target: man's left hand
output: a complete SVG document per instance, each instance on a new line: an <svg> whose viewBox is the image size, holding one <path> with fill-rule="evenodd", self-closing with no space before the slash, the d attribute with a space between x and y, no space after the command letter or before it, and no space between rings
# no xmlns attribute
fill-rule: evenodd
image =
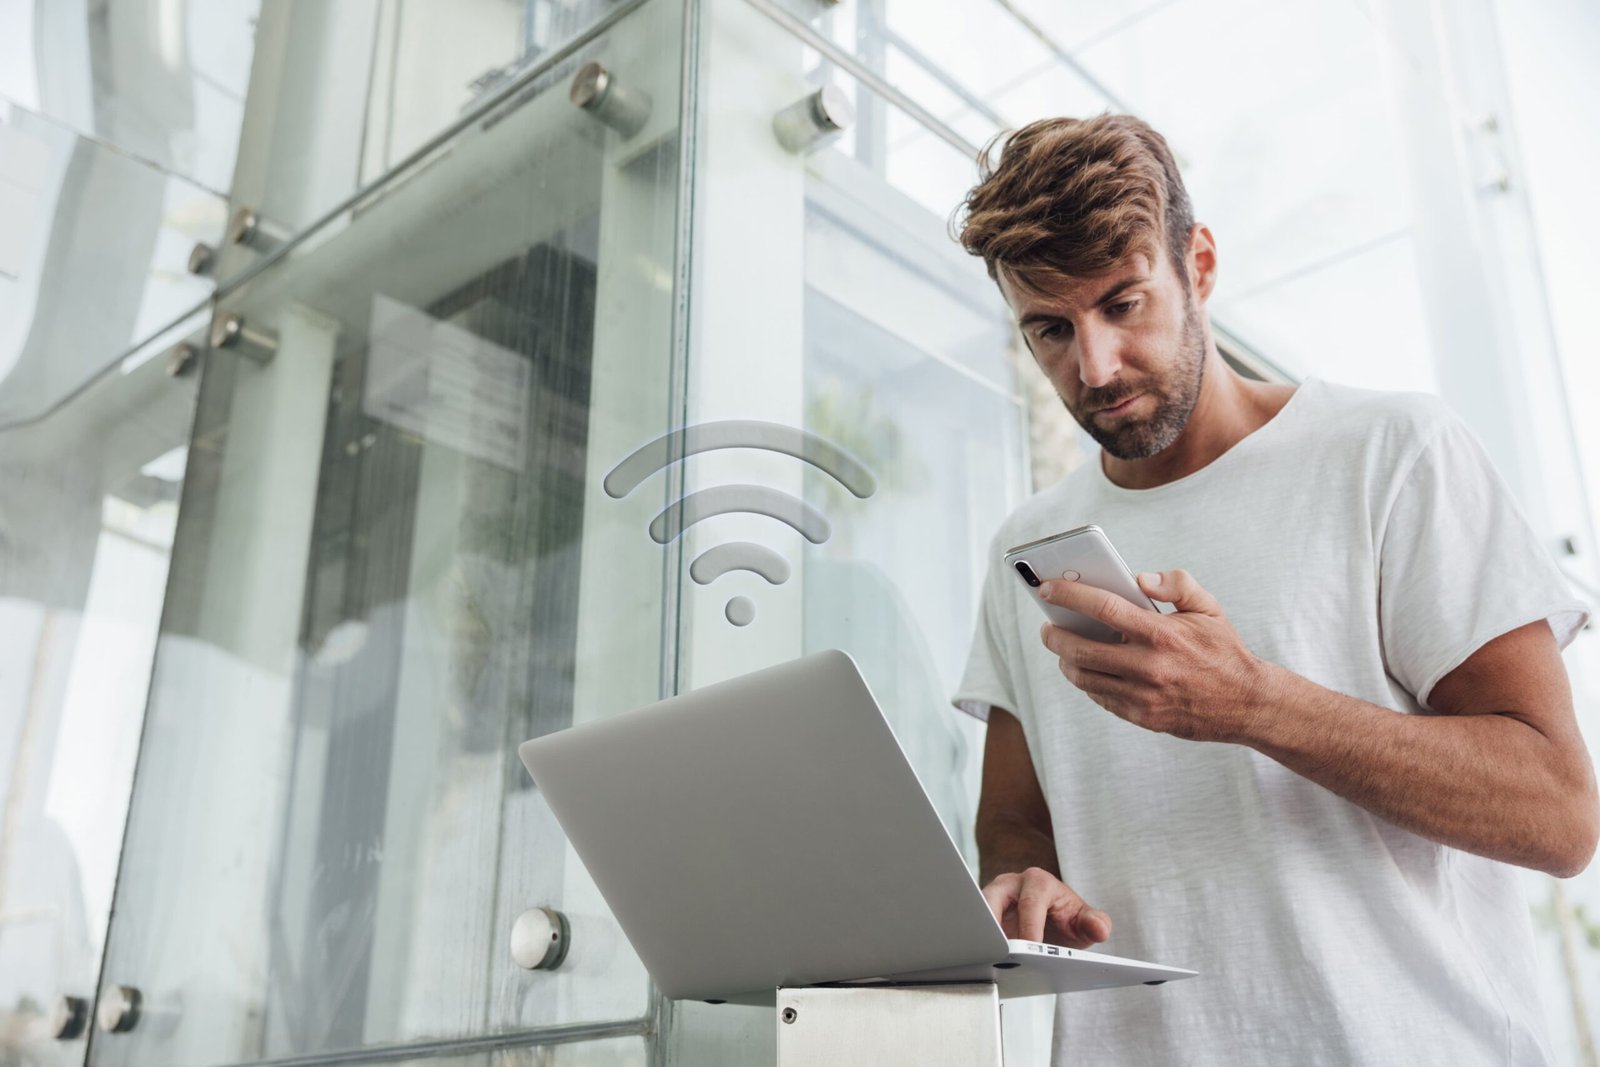
<svg viewBox="0 0 1600 1067"><path fill-rule="evenodd" d="M1094 641L1047 622L1041 631L1043 643L1058 658L1061 671L1069 681L1102 707L1134 725L1190 740L1241 742L1251 736L1269 674L1268 665L1252 655L1224 614L1219 603L1184 570L1139 574L1139 586L1151 599L1171 603L1177 611L1165 615L1138 607L1117 595L1077 582L1058 580L1045 583L1038 591L1045 601L1096 619L1124 635L1120 645Z"/></svg>

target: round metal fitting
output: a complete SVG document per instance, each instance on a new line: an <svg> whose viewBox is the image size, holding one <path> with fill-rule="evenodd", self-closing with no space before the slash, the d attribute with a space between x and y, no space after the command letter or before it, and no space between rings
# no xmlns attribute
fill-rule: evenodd
<svg viewBox="0 0 1600 1067"><path fill-rule="evenodd" d="M275 353L278 339L270 333L250 327L242 316L235 312L219 312L213 320L209 336L210 346L214 349L234 350L241 355L263 364L269 362Z"/></svg>
<svg viewBox="0 0 1600 1067"><path fill-rule="evenodd" d="M285 235L265 221L255 208L243 206L235 210L230 219L226 234L227 240L233 244L242 245L262 254L268 254L283 244Z"/></svg>
<svg viewBox="0 0 1600 1067"><path fill-rule="evenodd" d="M86 1031L89 1018L89 1003L86 998L67 995L62 995L57 1001L52 1011L50 1019L50 1030L53 1037L58 1040L69 1041L81 1037Z"/></svg>
<svg viewBox="0 0 1600 1067"><path fill-rule="evenodd" d="M598 62L589 62L583 66L575 77L569 91L571 102L578 107L586 110L595 106L603 100L611 84L609 72Z"/></svg>
<svg viewBox="0 0 1600 1067"><path fill-rule="evenodd" d="M210 335L210 345L214 348L227 348L235 344L243 329L243 318L236 313L228 312L217 315L212 324Z"/></svg>
<svg viewBox="0 0 1600 1067"><path fill-rule="evenodd" d="M647 93L623 84L599 62L591 61L578 70L568 92L572 103L625 137L633 136L648 123L652 108L652 100Z"/></svg>
<svg viewBox="0 0 1600 1067"><path fill-rule="evenodd" d="M133 1030L139 1020L142 1001L142 995L135 987L119 985L108 988L102 993L97 1011L97 1023L100 1029L107 1033L124 1033Z"/></svg>
<svg viewBox="0 0 1600 1067"><path fill-rule="evenodd" d="M190 342L184 341L173 347L168 353L165 364L165 372L170 377L180 377L188 374L194 369L199 357L199 348Z"/></svg>
<svg viewBox="0 0 1600 1067"><path fill-rule="evenodd" d="M829 144L855 121L855 113L847 94L836 85L828 84L780 111L774 116L773 125L774 134L782 145L791 152L802 155L813 152Z"/></svg>
<svg viewBox="0 0 1600 1067"><path fill-rule="evenodd" d="M247 207L240 207L231 216L227 230L227 239L232 244L246 244L257 234L259 226L259 217L254 209Z"/></svg>
<svg viewBox="0 0 1600 1067"><path fill-rule="evenodd" d="M826 133L842 131L847 128L854 122L855 116L854 110L847 94L837 85L829 84L822 87L810 97L812 115L818 129Z"/></svg>
<svg viewBox="0 0 1600 1067"><path fill-rule="evenodd" d="M792 1007L786 1007L782 1010L781 1017L783 1022L787 1024L793 1024L797 1019L798 1014L796 1009Z"/></svg>
<svg viewBox="0 0 1600 1067"><path fill-rule="evenodd" d="M189 273L199 276L208 276L213 273L216 263L216 257L215 248L204 242L197 242L192 249L188 259L187 268Z"/></svg>
<svg viewBox="0 0 1600 1067"><path fill-rule="evenodd" d="M533 908L524 912L515 919L511 935L511 955L517 965L528 970L556 970L565 959L570 945L570 924L563 913L549 908Z"/></svg>

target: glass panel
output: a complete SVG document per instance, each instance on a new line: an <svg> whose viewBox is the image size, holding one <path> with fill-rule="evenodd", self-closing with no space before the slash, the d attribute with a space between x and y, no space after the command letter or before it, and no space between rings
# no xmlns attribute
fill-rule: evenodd
<svg viewBox="0 0 1600 1067"><path fill-rule="evenodd" d="M303 230L360 189L378 182L436 135L487 106L515 82L607 16L621 14L628 7L609 0L465 0L444 5L375 0L370 3L330 5L317 0L285 0L263 9L257 30L256 59L250 74L249 102L231 199L260 213L264 228L280 237ZM220 275L227 278L253 265L262 250L229 247L219 262Z"/></svg>
<svg viewBox="0 0 1600 1067"><path fill-rule="evenodd" d="M827 520L828 529L803 535L763 513L724 513L696 523L685 533L685 562L720 545L747 540L782 557L793 578L774 581L744 570L685 585L679 688L689 688L820 648L843 648L856 658L957 842L972 857L972 818L982 732L948 705L965 657L993 529L1028 489L1026 404L1008 311L981 264L950 239L947 222L954 198L936 208L886 175L916 170L924 185L964 190L973 182L974 162L943 140L888 141L881 161L862 160L846 138L807 153L789 151L748 112L777 114L813 85L803 47L749 6L733 5L712 22L702 93L709 103L700 134L705 206L697 222L695 323L689 422L754 418L796 426L850 452L874 475L875 488L864 497L828 470L750 449L691 456L682 463L685 491L748 482L800 496ZM885 100L872 102L892 122L911 121ZM752 243L744 236L759 218L767 239ZM853 85L859 100L873 91Z"/></svg>
<svg viewBox="0 0 1600 1067"><path fill-rule="evenodd" d="M204 300L213 288L206 279L187 273L188 256L197 240L213 240L225 222L223 198L121 152L82 137L30 111L0 101L0 428L42 415L139 344Z"/></svg>
<svg viewBox="0 0 1600 1067"><path fill-rule="evenodd" d="M259 0L117 0L111 3L35 3L30 0L0 0L0 21L7 29L0 41L0 97L47 117L52 122L222 195L230 186L237 149L240 123L251 64Z"/></svg>
<svg viewBox="0 0 1600 1067"><path fill-rule="evenodd" d="M975 863L972 830L981 736L948 706L964 662L994 526L1025 494L1024 410L1010 356L1009 315L980 263L948 240L943 218L915 206L844 157L814 159L806 189L804 398L806 429L847 447L877 475L877 490L868 501L857 501L828 475L807 471L806 498L834 522L833 537L804 551L805 650L844 647L860 666L953 836ZM949 170L971 166L947 149Z"/></svg>
<svg viewBox="0 0 1600 1067"><path fill-rule="evenodd" d="M817 85L803 45L748 3L715 7L701 53L694 295L687 424L754 419L801 429L849 452L873 474L871 491L794 457L752 448L693 454L680 464L683 493L749 484L799 498L823 518L803 534L761 507L708 517L683 532L683 564L740 541L743 559L763 558L770 577L746 570L683 576L676 682L681 691L823 648L843 648L858 662L942 818L969 861L983 727L948 704L964 662L993 530L1028 489L1028 397L1007 310L981 264L950 239L946 223L957 198L973 182L973 159L935 137L883 141L879 153L863 156L849 136L812 151L794 151L773 135L771 116L790 108ZM771 1019L685 1004L671 1012L663 1046L669 1063L713 1065L771 1061ZM890 123L910 123L894 105L835 71L837 84Z"/></svg>
<svg viewBox="0 0 1600 1067"><path fill-rule="evenodd" d="M514 753L520 740L657 698L666 589L660 548L637 533L661 505L659 495L610 500L599 483L636 436L663 433L672 403L677 220L681 3L653 0L541 77L520 105L477 125L222 301L221 314L243 317L237 342L208 354L186 491L104 981L141 990L145 1019L94 1044L94 1063L202 1066L645 1017L648 982ZM522 971L509 957L515 917L539 906L561 909L572 923L571 950L559 971ZM568 98L578 67L592 60L649 102L643 125L619 133Z"/></svg>
<svg viewBox="0 0 1600 1067"><path fill-rule="evenodd" d="M169 376L162 358L136 359L99 377L69 403L42 420L0 433L0 952L0 1063L60 1067L81 1062L106 929L171 548L195 397L194 376Z"/></svg>

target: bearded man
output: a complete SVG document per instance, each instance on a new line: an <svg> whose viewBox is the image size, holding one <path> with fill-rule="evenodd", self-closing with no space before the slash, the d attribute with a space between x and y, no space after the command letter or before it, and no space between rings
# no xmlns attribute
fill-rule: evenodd
<svg viewBox="0 0 1600 1067"><path fill-rule="evenodd" d="M1570 877L1588 865L1600 830L1595 781L1560 654L1588 618L1468 429L1436 398L1306 381L1296 386L1246 380L1219 357L1205 309L1217 281L1218 250L1210 230L1198 224L1166 141L1137 118L1041 120L1012 134L964 203L962 244L985 261L1041 370L1101 452L1006 518L995 541L974 644L956 703L988 720L977 834L985 895L1009 935L1184 965L1202 973L1186 983L1065 996L1057 1002L1057 1064L1548 1064L1529 914L1512 865ZM1103 528L1165 614L1076 583L1056 579L1031 592L1000 560L1007 548L1093 522ZM1102 620L1125 638L1101 644L1042 622L1032 596ZM1352 328L1351 344L1384 343Z"/></svg>

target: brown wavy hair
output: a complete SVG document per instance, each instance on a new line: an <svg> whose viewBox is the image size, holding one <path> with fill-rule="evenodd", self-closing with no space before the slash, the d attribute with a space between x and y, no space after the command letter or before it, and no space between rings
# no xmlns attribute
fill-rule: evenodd
<svg viewBox="0 0 1600 1067"><path fill-rule="evenodd" d="M1145 122L1130 115L1106 114L1086 119L1046 118L990 140L978 157L980 183L970 191L957 212L958 240L969 253L982 257L992 279L1003 264L1010 279L1037 292L1051 278L1093 276L1107 272L1132 254L1142 252L1154 259L1165 250L1187 291L1189 282L1185 258L1194 210L1166 140ZM1005 140L997 162L991 157L1000 141Z"/></svg>

